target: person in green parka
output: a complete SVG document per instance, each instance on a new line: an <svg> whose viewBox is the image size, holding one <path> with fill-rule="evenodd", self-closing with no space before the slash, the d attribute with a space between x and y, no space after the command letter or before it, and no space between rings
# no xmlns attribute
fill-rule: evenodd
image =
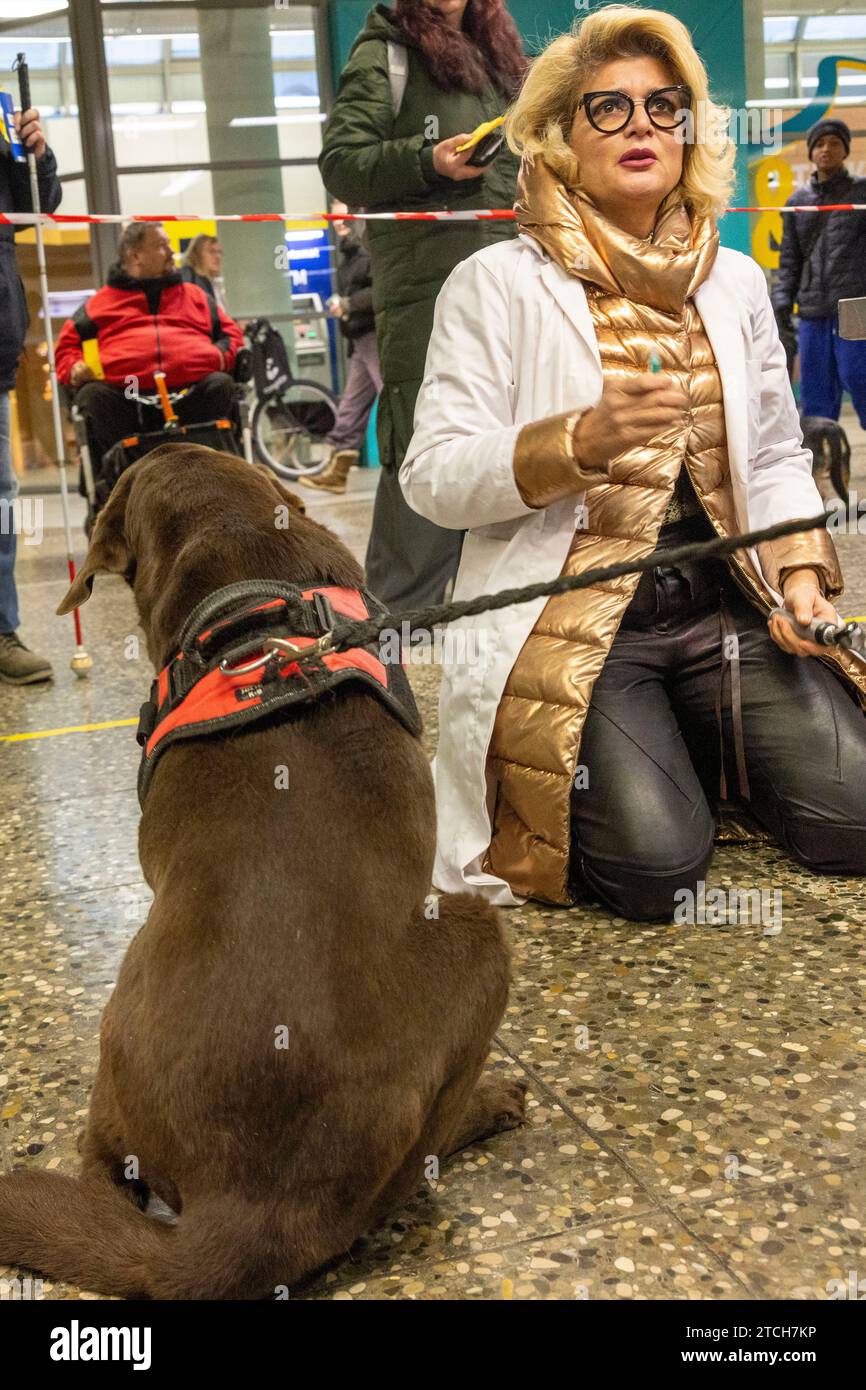
<svg viewBox="0 0 866 1390"><path fill-rule="evenodd" d="M519 163L504 145L492 161L480 169L467 164L473 152L456 150L480 124L503 114L520 86L526 64L519 36L503 0L397 0L394 9L375 5L351 50L324 133L318 167L330 195L365 211L512 208ZM378 443L382 465L367 556L367 585L382 601L399 608L440 601L459 564L462 532L441 529L412 511L402 497L397 474L412 435L415 401L422 383L436 297L455 265L492 241L516 234L511 221L422 222L374 220L366 223L372 270L374 310L383 383L378 412Z"/></svg>

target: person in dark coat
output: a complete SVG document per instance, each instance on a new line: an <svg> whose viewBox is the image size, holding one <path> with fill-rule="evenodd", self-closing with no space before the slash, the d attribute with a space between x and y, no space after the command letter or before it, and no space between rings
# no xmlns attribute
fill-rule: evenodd
<svg viewBox="0 0 866 1390"><path fill-rule="evenodd" d="M478 126L504 114L522 79L526 64L518 34L502 0L397 0L394 9L376 5L351 50L324 133L319 166L326 189L346 204L372 211L512 208L519 165L506 147L482 169L467 164L473 152L456 150ZM366 562L368 586L384 601L399 607L439 602L457 570L463 533L438 527L413 512L403 498L397 474L412 435L415 400L421 388L435 302L441 286L458 263L491 242L516 234L512 222L491 219L450 222L367 221L376 326L383 384L377 419L381 471Z"/></svg>
<svg viewBox="0 0 866 1390"><path fill-rule="evenodd" d="M347 342L348 368L346 384L341 396L334 425L324 441L332 448L332 455L326 468L319 474L298 479L302 484L321 490L339 494L345 493L349 469L357 463L371 413L382 386L375 330L370 256L355 222L337 220L332 223L338 240L338 261L336 269L337 294L328 301L328 309L339 321L340 331ZM345 214L348 210L345 204L333 201L331 209L334 214Z"/></svg>
<svg viewBox="0 0 866 1390"><path fill-rule="evenodd" d="M798 347L800 356L800 401L802 415L838 421L844 389L850 393L862 427L866 428L866 342L849 341L838 336L838 300L866 296L866 223L857 211L794 213L784 217L779 271L771 295L782 339L791 363ZM807 135L808 155L817 167L807 186L797 189L785 205L821 205L866 202L866 179L853 178L844 165L852 144L849 127L839 119L824 119L812 126ZM796 303L800 331L794 329L792 313Z"/></svg>
<svg viewBox="0 0 866 1390"><path fill-rule="evenodd" d="M18 638L19 612L14 573L16 553L15 501L17 494L17 480L12 466L9 393L13 386L29 320L23 286L15 263L14 226L0 224L0 680L20 686L52 679L51 663L29 650ZM41 211L54 212L62 197L54 155L46 143L37 109L32 108L14 117L20 140L36 157ZM0 145L0 213L33 211L28 165L14 161L10 148L3 141Z"/></svg>

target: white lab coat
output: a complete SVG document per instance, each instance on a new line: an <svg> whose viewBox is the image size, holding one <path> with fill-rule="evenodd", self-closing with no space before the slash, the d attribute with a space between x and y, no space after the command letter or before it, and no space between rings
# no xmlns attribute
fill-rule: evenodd
<svg viewBox="0 0 866 1390"><path fill-rule="evenodd" d="M592 407L601 397L603 378L595 332L581 281L562 270L531 238L524 236L483 249L456 267L439 295L412 439L399 477L410 507L440 526L467 530L454 597L465 598L553 578L562 571L582 493L540 510L526 507L516 487L512 463L516 437L524 424L569 410ZM745 531L821 512L821 500L811 475L811 453L803 448L798 416L763 272L748 256L721 247L711 272L694 297L716 358L723 390L728 453L739 530ZM459 622L444 653L438 754L435 763L438 829L434 884L442 891L479 891L493 903L510 907L521 902L502 879L482 871L481 860L492 834L485 763L495 716L507 677L546 600L542 598ZM767 585L767 592L777 604L782 597ZM757 553L750 554L760 575Z"/></svg>

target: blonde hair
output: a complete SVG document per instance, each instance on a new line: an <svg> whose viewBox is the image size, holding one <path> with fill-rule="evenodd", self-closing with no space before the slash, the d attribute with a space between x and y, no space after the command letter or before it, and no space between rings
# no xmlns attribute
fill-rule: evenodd
<svg viewBox="0 0 866 1390"><path fill-rule="evenodd" d="M203 267L203 255L207 245L218 243L218 237L212 234L200 233L195 236L188 245L184 254L183 264L189 267L198 274L205 274Z"/></svg>
<svg viewBox="0 0 866 1390"><path fill-rule="evenodd" d="M571 32L554 40L533 62L522 89L507 118L505 128L509 147L518 155L543 158L569 188L580 189L578 162L569 140L577 102L591 73L612 59L645 56L654 58L669 68L676 83L686 84L692 92L692 132L695 112L699 118L698 134L685 142L681 182L661 206L669 206L677 195L688 208L703 216L720 216L728 205L735 179L735 146L727 130L728 110L710 100L706 70L694 47L688 29L672 14L625 4L609 4L576 23Z"/></svg>

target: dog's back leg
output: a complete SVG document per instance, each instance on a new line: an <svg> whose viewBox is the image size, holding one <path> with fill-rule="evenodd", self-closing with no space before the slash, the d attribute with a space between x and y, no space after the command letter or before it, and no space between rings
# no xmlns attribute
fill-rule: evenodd
<svg viewBox="0 0 866 1390"><path fill-rule="evenodd" d="M132 1146L125 1136L125 1124L118 1105L111 1077L109 1063L102 1055L91 1093L87 1122L79 1137L78 1147L81 1161L78 1175L86 1183L110 1182L143 1211L148 1206L149 1185L141 1179L139 1157L131 1151Z"/></svg>
<svg viewBox="0 0 866 1390"><path fill-rule="evenodd" d="M444 894L432 901L430 913L412 927L407 970L413 999L424 1034L421 1044L441 1070L441 1086L423 1124L422 1135L375 1201L374 1224L405 1202L420 1186L432 1158L441 1164L450 1154L474 1140L520 1124L524 1117L523 1088L491 1074L481 1077L492 1039L506 1007L510 972L510 952L499 913L478 896L470 894Z"/></svg>
<svg viewBox="0 0 866 1390"><path fill-rule="evenodd" d="M526 1086L491 1071L481 1075L469 1098L457 1126L445 1145L446 1157L474 1143L510 1129L514 1129L525 1123L525 1104Z"/></svg>

